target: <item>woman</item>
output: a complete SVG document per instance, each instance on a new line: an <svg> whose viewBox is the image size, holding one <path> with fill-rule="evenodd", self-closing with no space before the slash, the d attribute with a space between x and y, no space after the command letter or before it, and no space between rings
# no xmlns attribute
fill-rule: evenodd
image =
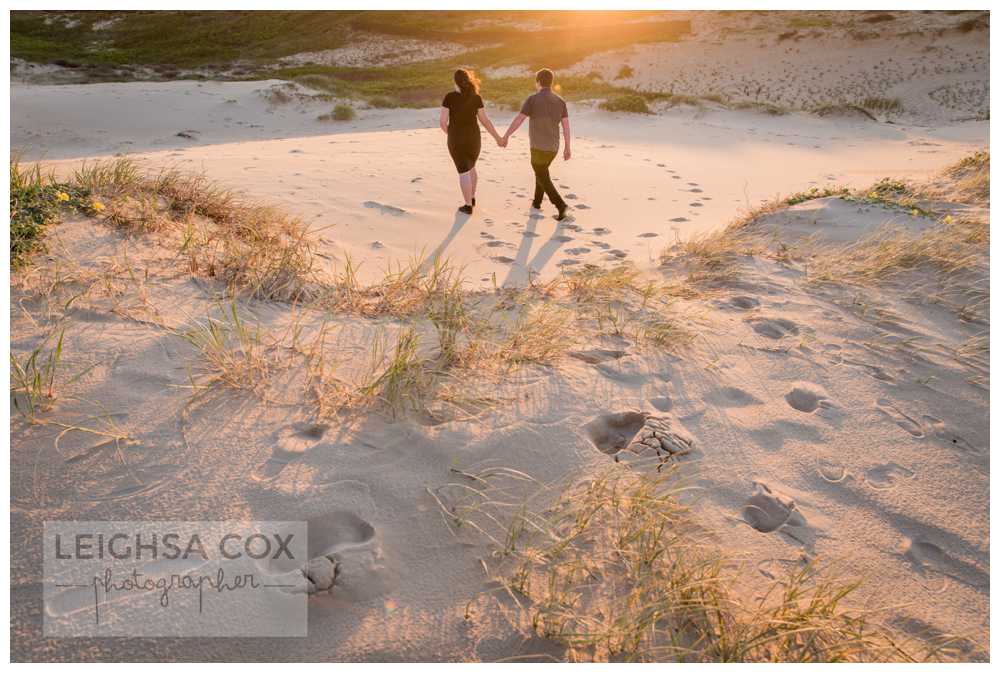
<svg viewBox="0 0 1000 673"><path fill-rule="evenodd" d="M443 100L440 115L440 127L447 135L448 150L459 174L460 187L465 203L458 210L466 214L471 214L476 203L475 197L478 178L475 165L480 153L481 145L479 122L481 122L497 143L502 146L502 140L485 111L479 91L479 81L472 70L459 69L454 72L454 80L457 90L447 94Z"/></svg>

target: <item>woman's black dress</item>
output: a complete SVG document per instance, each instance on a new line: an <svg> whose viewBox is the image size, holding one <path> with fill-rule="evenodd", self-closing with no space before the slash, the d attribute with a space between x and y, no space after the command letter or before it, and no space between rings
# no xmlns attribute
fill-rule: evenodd
<svg viewBox="0 0 1000 673"><path fill-rule="evenodd" d="M477 116L478 109L484 107L482 99L478 94L471 92L467 94L452 92L445 96L442 106L449 109L448 140L448 148L458 173L465 173L474 168L481 149L481 139Z"/></svg>

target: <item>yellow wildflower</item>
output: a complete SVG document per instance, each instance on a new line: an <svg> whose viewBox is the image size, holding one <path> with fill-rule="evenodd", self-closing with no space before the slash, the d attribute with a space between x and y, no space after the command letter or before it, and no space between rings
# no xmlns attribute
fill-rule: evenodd
<svg viewBox="0 0 1000 673"><path fill-rule="evenodd" d="M954 220L954 218L950 215L948 215L944 217L943 222L948 225L952 224Z"/></svg>
<svg viewBox="0 0 1000 673"><path fill-rule="evenodd" d="M106 208L104 204L100 201L94 200L91 204L92 209L97 212L102 212Z"/></svg>
<svg viewBox="0 0 1000 673"><path fill-rule="evenodd" d="M912 209L911 211L911 215L914 216L918 216L920 213L918 209Z"/></svg>
<svg viewBox="0 0 1000 673"><path fill-rule="evenodd" d="M878 193L874 191L873 191L868 194L869 199L870 198L873 199L877 199L878 197Z"/></svg>
<svg viewBox="0 0 1000 673"><path fill-rule="evenodd" d="M57 200L61 202L69 201L71 199L70 198L69 194L65 193L66 192L58 191L56 195Z"/></svg>

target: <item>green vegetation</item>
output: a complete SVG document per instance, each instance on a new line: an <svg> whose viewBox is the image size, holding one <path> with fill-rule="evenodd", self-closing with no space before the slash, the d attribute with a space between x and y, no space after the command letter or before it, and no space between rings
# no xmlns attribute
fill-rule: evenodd
<svg viewBox="0 0 1000 673"><path fill-rule="evenodd" d="M634 70L628 65L623 65L619 70L617 74L615 79L626 79L632 77L634 74Z"/></svg>
<svg viewBox="0 0 1000 673"><path fill-rule="evenodd" d="M81 12L11 11L11 56L39 62L63 61L83 65L123 64L157 66L167 69L184 67L219 66L238 61L261 62L298 52L335 48L343 44L351 13L320 11L289 12L285 11L85 11ZM95 30L94 25L112 21L107 27Z"/></svg>
<svg viewBox="0 0 1000 673"><path fill-rule="evenodd" d="M219 67L239 61L260 64L293 54L334 48L343 45L352 30L406 37L462 43L474 50L479 45L491 45L462 57L462 63L478 67L527 63L532 67L564 67L591 53L639 42L673 40L690 29L688 21L660 21L636 23L630 21L650 14L641 12L519 12L516 20L537 24L541 29L529 31L497 20L494 13L465 11L73 11L16 11L11 13L12 56L38 62L67 61L82 65L129 64L180 68ZM439 65L455 65L453 58Z"/></svg>
<svg viewBox="0 0 1000 673"><path fill-rule="evenodd" d="M337 104L331 112L320 115L317 119L320 121L349 121L356 118L356 113L353 107L348 104Z"/></svg>
<svg viewBox="0 0 1000 673"><path fill-rule="evenodd" d="M606 100L600 104L601 109L613 112L625 112L647 114L651 114L645 98L637 94L620 94Z"/></svg>
<svg viewBox="0 0 1000 673"><path fill-rule="evenodd" d="M10 160L10 252L11 266L17 268L24 264L28 255L41 247L42 238L46 228L57 221L62 207L89 213L105 208L100 202L89 198L90 192L87 186L81 183L73 184L57 182L53 176L44 174L38 164L23 168L18 157L12 156Z"/></svg>
<svg viewBox="0 0 1000 673"><path fill-rule="evenodd" d="M423 107L437 105L450 84L448 74L457 67L483 68L522 65L532 70L545 66L555 68L563 95L572 100L603 98L626 90L610 86L595 75L562 78L557 71L593 53L640 43L675 40L691 29L688 21L632 21L648 15L642 12L519 12L516 21L537 24L538 30L526 30L510 23L495 23L494 13L457 11L302 12L101 12L12 12L12 56L36 62L53 62L82 67L93 81L122 78L118 66L150 66L165 78L178 76L180 68L200 68L216 72L215 78L285 78L340 97L360 98L375 107ZM471 51L452 57L393 67L337 67L314 64L276 68L276 61L283 56L338 47L345 44L352 30L465 44ZM529 77L484 78L484 98L501 105L515 108L533 88ZM100 30L93 30L95 23L114 21Z"/></svg>
<svg viewBox="0 0 1000 673"><path fill-rule="evenodd" d="M15 408L29 421L33 420L38 412L43 411L49 406L54 398L55 377L61 358L64 332L60 329L55 345L45 350L52 336L47 337L43 343L34 349L23 362L17 359L13 353L10 354L10 390Z"/></svg>

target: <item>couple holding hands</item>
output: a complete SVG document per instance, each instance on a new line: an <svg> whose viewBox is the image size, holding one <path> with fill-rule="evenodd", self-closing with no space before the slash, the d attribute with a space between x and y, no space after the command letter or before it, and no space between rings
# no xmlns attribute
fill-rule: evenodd
<svg viewBox="0 0 1000 673"><path fill-rule="evenodd" d="M479 91L479 81L472 71L460 69L453 74L457 90L446 94L440 114L440 127L447 135L448 149L459 175L460 186L465 203L458 210L470 215L476 203L475 197L478 177L475 165L480 153L481 145L479 122L483 125L500 147L506 147L509 137L521 126L525 119L529 119L529 130L531 165L535 175L535 188L532 207L540 210L545 194L557 209L555 219L560 221L566 218L567 205L556 189L549 174L549 166L557 156L560 144L560 125L565 137L564 160L571 159L568 111L565 101L552 91L554 76L551 70L543 69L537 72L535 78L537 92L527 98L504 135L500 136L486 113Z"/></svg>

